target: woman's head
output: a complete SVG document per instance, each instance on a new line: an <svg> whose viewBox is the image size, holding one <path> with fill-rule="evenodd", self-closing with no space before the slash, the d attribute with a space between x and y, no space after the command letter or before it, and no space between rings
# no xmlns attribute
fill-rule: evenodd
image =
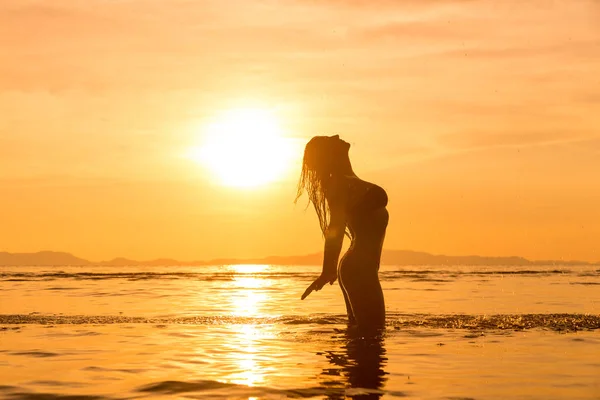
<svg viewBox="0 0 600 400"><path fill-rule="evenodd" d="M297 193L296 202L305 189L310 200L313 204L317 213L322 231L324 234L328 224L329 209L326 198L327 186L330 179L337 174L343 174L347 172L351 172L351 168L348 153L350 147L349 143L339 138L339 135L332 136L315 136L308 142L305 148L301 174Z"/></svg>
<svg viewBox="0 0 600 400"><path fill-rule="evenodd" d="M348 161L348 152L350 144L339 138L339 134L332 136L314 136L307 144L304 151L303 168L305 167L324 177L329 176L343 169Z"/></svg>

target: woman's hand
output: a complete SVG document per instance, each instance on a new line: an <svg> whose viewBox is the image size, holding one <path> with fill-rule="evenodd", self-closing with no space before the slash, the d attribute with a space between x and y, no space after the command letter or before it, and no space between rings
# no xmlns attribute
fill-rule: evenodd
<svg viewBox="0 0 600 400"><path fill-rule="evenodd" d="M327 283L333 284L337 278L337 274L335 270L330 273L322 273L305 291L301 297L301 300L303 300L313 291L318 291Z"/></svg>

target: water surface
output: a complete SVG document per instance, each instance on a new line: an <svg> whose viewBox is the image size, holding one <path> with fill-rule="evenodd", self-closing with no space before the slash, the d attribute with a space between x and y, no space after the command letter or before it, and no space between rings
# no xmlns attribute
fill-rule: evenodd
<svg viewBox="0 0 600 400"><path fill-rule="evenodd" d="M381 276L389 319L384 336L373 339L353 338L346 332L343 300L337 284L298 300L305 288L318 274L320 267L237 265L202 267L0 267L0 397L16 399L105 398L385 398L461 399L532 398L600 398L600 309L600 267L545 266L535 267L382 267Z"/></svg>

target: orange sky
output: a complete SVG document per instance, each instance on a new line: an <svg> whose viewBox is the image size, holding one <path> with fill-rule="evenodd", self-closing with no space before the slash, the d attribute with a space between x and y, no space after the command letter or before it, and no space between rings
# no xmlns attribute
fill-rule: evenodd
<svg viewBox="0 0 600 400"><path fill-rule="evenodd" d="M293 205L298 166L281 181L257 191L219 187L201 166L181 156L201 139L203 125L221 111L250 102L277 110L287 135L302 143L313 135L338 133L354 145L350 153L358 176L380 184L389 191L391 220L385 247L450 254L519 255L535 259L554 258L600 260L600 9L598 1L335 0L239 1L224 8L224 0L189 1L177 0L63 0L41 1L2 0L0 10L0 251L66 250L95 261L120 256L143 259L172 257L186 260L309 253L321 249L321 235L313 212Z"/></svg>

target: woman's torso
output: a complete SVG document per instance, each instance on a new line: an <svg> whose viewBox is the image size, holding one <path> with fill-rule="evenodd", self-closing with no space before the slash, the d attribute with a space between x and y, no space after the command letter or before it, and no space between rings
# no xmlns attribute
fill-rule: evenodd
<svg viewBox="0 0 600 400"><path fill-rule="evenodd" d="M347 177L347 190L346 215L347 225L352 238L352 242L345 260L350 256L358 259L362 263L375 263L379 266L383 243L389 218L387 209L388 197L384 189L375 184L361 180L355 177Z"/></svg>

